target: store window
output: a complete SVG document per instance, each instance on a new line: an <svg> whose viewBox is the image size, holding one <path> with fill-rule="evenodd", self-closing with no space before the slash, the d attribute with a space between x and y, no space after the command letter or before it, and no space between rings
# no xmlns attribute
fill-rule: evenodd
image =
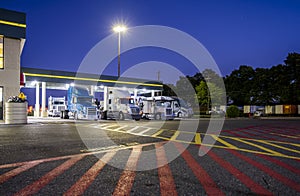
<svg viewBox="0 0 300 196"><path fill-rule="evenodd" d="M3 36L0 35L0 69L3 69L4 67L4 54L3 50L4 46L3 41Z"/></svg>
<svg viewBox="0 0 300 196"><path fill-rule="evenodd" d="M3 120L3 87L0 86L0 120Z"/></svg>

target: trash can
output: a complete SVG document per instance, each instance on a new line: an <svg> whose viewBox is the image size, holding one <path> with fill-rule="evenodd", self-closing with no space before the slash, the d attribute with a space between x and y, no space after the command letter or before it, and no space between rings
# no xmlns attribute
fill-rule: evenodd
<svg viewBox="0 0 300 196"><path fill-rule="evenodd" d="M106 120L107 118L107 111L102 111L101 114L101 119L102 119Z"/></svg>
<svg viewBox="0 0 300 196"><path fill-rule="evenodd" d="M5 124L27 124L27 111L28 103L26 102L6 102L5 105Z"/></svg>
<svg viewBox="0 0 300 196"><path fill-rule="evenodd" d="M64 119L69 119L68 112L69 114L69 110L65 110L64 113Z"/></svg>
<svg viewBox="0 0 300 196"><path fill-rule="evenodd" d="M64 111L61 111L60 118L63 119L64 117Z"/></svg>

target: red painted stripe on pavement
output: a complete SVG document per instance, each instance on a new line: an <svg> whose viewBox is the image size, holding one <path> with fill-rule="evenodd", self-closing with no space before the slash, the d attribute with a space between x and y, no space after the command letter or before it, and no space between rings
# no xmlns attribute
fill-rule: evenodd
<svg viewBox="0 0 300 196"><path fill-rule="evenodd" d="M287 169L288 170L299 175L300 175L300 171L299 169L292 166L279 160L273 158L269 156L261 154L258 154L256 155L262 158L271 162L275 163L275 164Z"/></svg>
<svg viewBox="0 0 300 196"><path fill-rule="evenodd" d="M229 130L227 130L225 131L231 134L240 138L249 138L245 136L234 132Z"/></svg>
<svg viewBox="0 0 300 196"><path fill-rule="evenodd" d="M252 165L266 173L272 177L276 179L291 188L297 190L299 193L300 191L300 184L282 175L267 167L260 163L253 160L252 159L241 154L236 151L229 149L225 149L230 152L234 155L238 157Z"/></svg>
<svg viewBox="0 0 300 196"><path fill-rule="evenodd" d="M259 129L260 130L256 129L250 129L257 132L258 132L262 134L265 134L262 136L266 139L275 141L279 141L286 142L286 140L283 140L288 138L284 138L277 136L279 135L272 135L272 137L268 137L270 136L270 134L270 131L263 130ZM269 136L264 136L267 135L269 135Z"/></svg>
<svg viewBox="0 0 300 196"><path fill-rule="evenodd" d="M84 154L82 153L79 154L69 155L57 157L41 159L39 160L27 161L23 162L13 163L8 164L0 165L0 169L14 167L23 166L21 165L30 164L36 162L42 163L47 162L55 161L60 160L72 158L77 156L81 156ZM90 152L84 153L85 156L90 155L98 154L111 151L111 149L107 149L107 150L92 152ZM157 142L150 142L152 143L139 144L139 146L147 146L155 144ZM133 147L131 146L127 146L125 147L121 147L116 150L126 149L129 149ZM163 141L160 143L165 143L168 141Z"/></svg>
<svg viewBox="0 0 300 196"><path fill-rule="evenodd" d="M23 166L23 165L32 163L32 161L30 162L23 162L8 164L0 165L0 169L8 168L15 167Z"/></svg>
<svg viewBox="0 0 300 196"><path fill-rule="evenodd" d="M0 169L14 167L22 166L23 165L37 163L35 162L41 163L54 161L66 159L72 158L76 156L81 156L82 154L82 153L80 154L70 155L57 157L41 159L39 160L28 161L15 163L0 165ZM85 153L85 155L88 155L93 153ZM93 154L95 154L94 152Z"/></svg>
<svg viewBox="0 0 300 196"><path fill-rule="evenodd" d="M182 152L181 156L182 156L197 178L205 190L208 196L209 195L225 195L217 186L213 180L201 166L193 157L190 153L186 150L185 149L181 143L176 143L178 142L174 143L174 144L179 151L180 152Z"/></svg>
<svg viewBox="0 0 300 196"><path fill-rule="evenodd" d="M258 194L259 195L272 195L272 193L265 188L254 181L249 177L233 166L233 165L221 158L216 154L211 151L209 151L208 154L211 158L217 162L217 163L228 171L234 176L238 179L245 185L254 193Z"/></svg>
<svg viewBox="0 0 300 196"><path fill-rule="evenodd" d="M17 168L7 172L1 175L0 176L0 184L1 184L6 181L15 176L33 167L41 163L39 162L35 161L37 162L26 164Z"/></svg>
<svg viewBox="0 0 300 196"><path fill-rule="evenodd" d="M266 134L264 135L258 135L256 136L262 137L268 140L279 141L283 142L287 142L287 141L283 139L287 139L289 138L284 138L274 135L272 135L273 137L268 137L270 136L270 131L272 130L268 131L264 130L260 130L252 128L253 129L248 130L250 131L254 131L259 132L262 134ZM248 139L252 139L254 138L246 137L248 136L244 136L242 137ZM269 136L265 136L265 135L269 135ZM278 138L273 138L276 137Z"/></svg>
<svg viewBox="0 0 300 196"><path fill-rule="evenodd" d="M271 139L270 138L264 135L260 134L257 133L260 133L256 130L255 130L251 129L253 130L247 129L238 129L239 131L246 134L247 135L254 137L258 137L267 139ZM251 132L253 133L251 133L247 131L256 131L256 133ZM247 137L246 135L245 137Z"/></svg>
<svg viewBox="0 0 300 196"><path fill-rule="evenodd" d="M51 171L49 172L38 180L31 184L27 186L15 194L16 195L20 195L24 196L31 195L36 193L42 188L46 185L56 177L62 173L73 165L84 157L85 156L76 156L66 161L62 164Z"/></svg>
<svg viewBox="0 0 300 196"><path fill-rule="evenodd" d="M168 162L166 156L165 151L162 144L155 144L156 150L157 163L158 169L158 173L160 184L160 192L162 196L168 196L172 195L173 196L177 196L177 193L175 184L171 170L168 164Z"/></svg>
<svg viewBox="0 0 300 196"><path fill-rule="evenodd" d="M68 191L64 193L64 196L82 195L86 189L90 186L97 176L101 171L106 164L106 163L110 161L112 157L116 154L116 151L112 151L112 152L107 153L99 160L82 176Z"/></svg>
<svg viewBox="0 0 300 196"><path fill-rule="evenodd" d="M278 132L284 134L288 134L292 136L296 136L293 130L292 132L287 130L285 129L287 128L283 128L269 127L262 127L262 129L264 129L266 131L274 131L278 133Z"/></svg>
<svg viewBox="0 0 300 196"><path fill-rule="evenodd" d="M136 147L134 148L133 148L130 156L127 162L125 169L122 174L114 191L113 195L115 196L119 196L130 195L135 176L135 172L138 160L142 151L142 148L140 147Z"/></svg>

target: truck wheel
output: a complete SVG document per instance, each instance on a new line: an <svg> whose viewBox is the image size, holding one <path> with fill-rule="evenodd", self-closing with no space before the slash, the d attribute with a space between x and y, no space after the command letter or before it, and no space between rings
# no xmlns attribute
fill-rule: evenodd
<svg viewBox="0 0 300 196"><path fill-rule="evenodd" d="M121 111L119 114L119 120L124 120L125 118L123 113Z"/></svg>
<svg viewBox="0 0 300 196"><path fill-rule="evenodd" d="M179 119L180 118L182 118L182 113L180 111L178 114Z"/></svg>
<svg viewBox="0 0 300 196"><path fill-rule="evenodd" d="M78 120L78 113L76 112L74 112L74 120Z"/></svg>
<svg viewBox="0 0 300 196"><path fill-rule="evenodd" d="M161 114L160 113L156 113L154 118L156 119L154 120L161 120Z"/></svg>

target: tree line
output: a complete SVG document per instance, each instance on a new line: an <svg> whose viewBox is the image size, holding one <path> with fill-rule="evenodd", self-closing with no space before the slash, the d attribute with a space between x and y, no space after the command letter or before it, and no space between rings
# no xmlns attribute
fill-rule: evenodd
<svg viewBox="0 0 300 196"><path fill-rule="evenodd" d="M180 92L180 97L184 99L193 105L197 104L201 107L205 107L209 108L211 104L211 100L214 99L214 103L222 102L221 99L225 97L227 104L240 106L247 105L264 105L287 104L300 104L300 53L289 53L283 63L269 68L254 68L248 65L242 65L237 69L232 71L230 75L222 77L212 70L208 69L205 70L201 73L197 73L193 76L180 77L180 78L176 83L176 85L170 84L164 85L164 89L163 94L167 96L176 96L176 92ZM195 93L191 93L191 90L186 86L191 85ZM224 85L225 83L226 95L226 98L224 90Z"/></svg>

